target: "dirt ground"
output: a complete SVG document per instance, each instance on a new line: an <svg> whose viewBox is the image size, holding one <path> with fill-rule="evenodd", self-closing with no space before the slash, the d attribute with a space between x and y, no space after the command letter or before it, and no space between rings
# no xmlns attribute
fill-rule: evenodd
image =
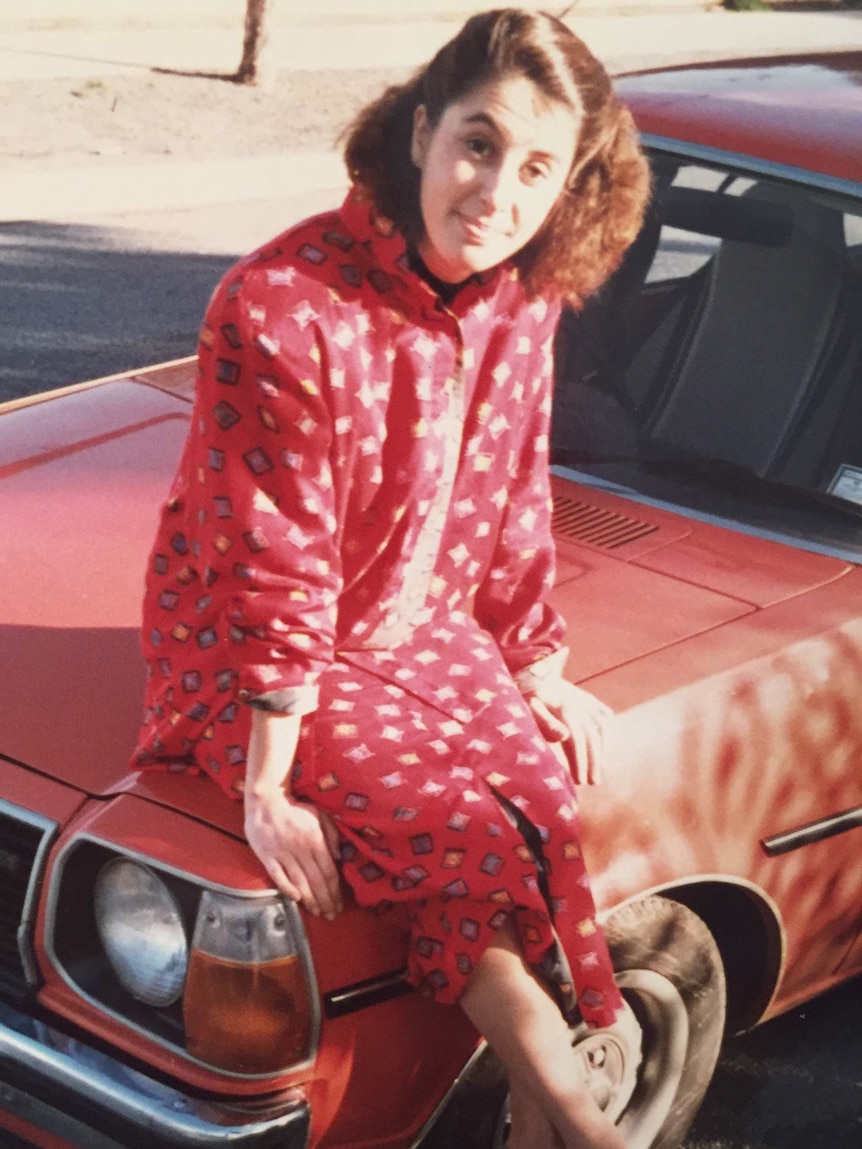
<svg viewBox="0 0 862 1149"><path fill-rule="evenodd" d="M388 83L406 79L411 69L341 68L334 70L281 71L266 87L243 87L226 78L148 70L82 78L20 79L0 81L0 171L45 169L76 166L105 166L125 163L268 156L288 150L320 150L333 143L356 111ZM797 11L862 5L862 0L773 0L775 9Z"/></svg>
<svg viewBox="0 0 862 1149"><path fill-rule="evenodd" d="M296 71L281 73L265 88L244 87L222 79L151 71L86 79L35 79L0 83L0 170L27 170L124 163L267 156L295 149L319 150L333 144L354 113L387 84L405 79L410 70L359 69L334 72Z"/></svg>

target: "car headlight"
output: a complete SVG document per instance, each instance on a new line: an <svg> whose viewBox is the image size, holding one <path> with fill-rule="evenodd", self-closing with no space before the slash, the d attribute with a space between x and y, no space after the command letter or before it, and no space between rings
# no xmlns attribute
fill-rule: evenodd
<svg viewBox="0 0 862 1149"><path fill-rule="evenodd" d="M197 1063L228 1075L250 1078L271 1077L295 1068L312 1057L318 1040L319 1006L313 967L299 912L293 903L272 892L249 892L218 886L142 855L119 852L113 844L83 835L71 841L59 852L48 902L45 948L64 978L81 994L116 1020Z"/></svg>
<svg viewBox="0 0 862 1149"><path fill-rule="evenodd" d="M165 883L147 866L131 859L115 858L103 867L96 878L94 900L96 926L107 957L120 983L137 999L151 1006L165 1007L178 1000L182 992L188 964L188 944L179 905Z"/></svg>

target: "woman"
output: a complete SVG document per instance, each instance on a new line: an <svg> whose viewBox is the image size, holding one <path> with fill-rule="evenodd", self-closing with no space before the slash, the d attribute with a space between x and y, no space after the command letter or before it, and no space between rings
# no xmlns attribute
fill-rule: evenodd
<svg viewBox="0 0 862 1149"><path fill-rule="evenodd" d="M620 1149L623 1140L575 1080L566 1020L580 1013L591 1025L610 1025L621 1006L578 846L574 783L596 781L601 755L602 704L563 680L562 621L543 601L553 579L547 464L551 342L563 298L578 306L610 273L637 232L647 191L646 166L604 71L567 27L552 17L510 9L476 15L409 84L389 89L357 118L347 140L346 159L353 186L342 209L307 221L256 252L228 273L211 303L201 337L199 388L192 429L154 549L145 605L145 647L152 672L137 766L203 771L245 804L246 837L277 888L328 919L342 908L341 878L362 906L405 905L411 926L410 978L442 1002L458 1002L508 1066L512 1097L511 1149L587 1146Z"/></svg>

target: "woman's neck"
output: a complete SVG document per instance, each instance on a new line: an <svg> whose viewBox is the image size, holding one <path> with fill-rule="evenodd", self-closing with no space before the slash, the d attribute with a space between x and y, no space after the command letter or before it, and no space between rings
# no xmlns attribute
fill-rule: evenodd
<svg viewBox="0 0 862 1149"><path fill-rule="evenodd" d="M436 293L444 304L449 304L463 287L469 282L472 277L457 283L448 282L441 279L430 271L416 248L410 245L408 257L411 269Z"/></svg>

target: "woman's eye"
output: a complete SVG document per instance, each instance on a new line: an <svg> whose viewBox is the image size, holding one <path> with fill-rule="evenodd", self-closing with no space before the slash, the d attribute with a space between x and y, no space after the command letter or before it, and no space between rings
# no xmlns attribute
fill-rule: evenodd
<svg viewBox="0 0 862 1149"><path fill-rule="evenodd" d="M491 154L493 149L490 141L481 137L469 137L466 142L466 146L471 153L480 158L486 158Z"/></svg>
<svg viewBox="0 0 862 1149"><path fill-rule="evenodd" d="M549 173L547 167L542 164L527 164L523 170L523 177L525 182L531 184L535 183L547 177Z"/></svg>

